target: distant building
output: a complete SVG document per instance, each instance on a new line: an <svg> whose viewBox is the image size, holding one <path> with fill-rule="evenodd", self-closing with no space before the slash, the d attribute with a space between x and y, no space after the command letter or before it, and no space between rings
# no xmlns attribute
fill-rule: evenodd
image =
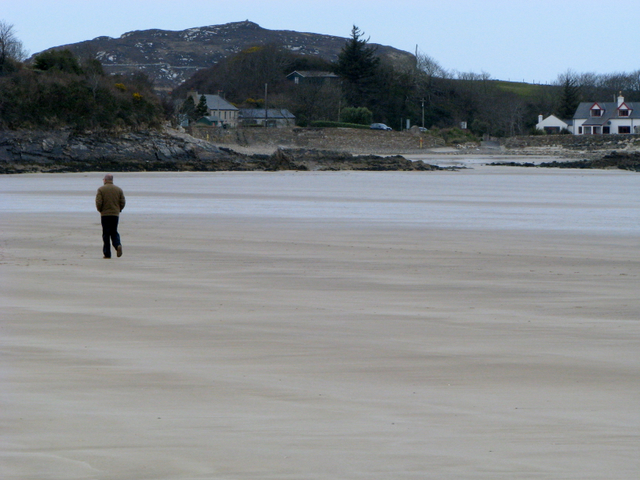
<svg viewBox="0 0 640 480"><path fill-rule="evenodd" d="M239 121L242 126L261 126L276 127L295 126L295 116L286 109L273 109L245 109L241 109L239 115Z"/></svg>
<svg viewBox="0 0 640 480"><path fill-rule="evenodd" d="M222 126L223 124L217 116L209 115L210 116L206 116L202 117L195 122L196 125L215 126Z"/></svg>
<svg viewBox="0 0 640 480"><path fill-rule="evenodd" d="M544 119L541 114L535 127L539 130L543 130L548 133L558 133L565 129L576 135L636 134L640 134L640 102L626 102L621 94L612 102L581 102L571 120L563 120L551 115Z"/></svg>
<svg viewBox="0 0 640 480"><path fill-rule="evenodd" d="M555 116L556 115L551 115L545 118L540 114L538 118L538 122L536 125L536 129L544 131L549 134L559 133L564 130L572 131L570 128L574 121L570 120L562 120Z"/></svg>
<svg viewBox="0 0 640 480"><path fill-rule="evenodd" d="M204 94L199 94L198 92L190 91L187 98L191 97L193 100L195 105L199 105L200 98L204 95L208 112L204 117L206 120L199 122L200 118L197 123L201 123L214 122L207 124L212 125L220 126L224 125L232 127L236 127L238 124L238 117L239 109L228 102L218 95Z"/></svg>
<svg viewBox="0 0 640 480"><path fill-rule="evenodd" d="M619 134L636 134L640 133L640 102L625 102L624 97L620 94L615 102L584 102L579 105L573 118L574 129L573 134L580 135Z"/></svg>
<svg viewBox="0 0 640 480"><path fill-rule="evenodd" d="M331 72L321 71L294 71L286 76L287 79L292 81L296 84L324 84L334 82L339 80L339 76Z"/></svg>

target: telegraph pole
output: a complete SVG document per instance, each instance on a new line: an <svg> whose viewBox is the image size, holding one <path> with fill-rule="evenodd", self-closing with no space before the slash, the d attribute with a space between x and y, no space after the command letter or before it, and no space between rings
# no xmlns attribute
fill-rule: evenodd
<svg viewBox="0 0 640 480"><path fill-rule="evenodd" d="M265 128L269 127L268 126L268 110L267 101L268 89L268 85L269 84L265 83L265 99L264 103L265 113Z"/></svg>

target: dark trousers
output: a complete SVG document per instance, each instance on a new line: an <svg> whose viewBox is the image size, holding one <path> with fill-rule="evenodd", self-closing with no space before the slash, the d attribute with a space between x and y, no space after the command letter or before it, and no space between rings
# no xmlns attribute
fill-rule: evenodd
<svg viewBox="0 0 640 480"><path fill-rule="evenodd" d="M117 230L119 218L118 216L101 216L101 221L103 233L102 232L103 244L103 253L105 257L111 257L111 252L110 243L112 243L114 248L117 248L121 243L119 234Z"/></svg>

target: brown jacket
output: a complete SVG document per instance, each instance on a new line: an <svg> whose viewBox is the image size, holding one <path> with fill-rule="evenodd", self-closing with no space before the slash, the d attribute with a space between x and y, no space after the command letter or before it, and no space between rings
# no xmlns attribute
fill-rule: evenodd
<svg viewBox="0 0 640 480"><path fill-rule="evenodd" d="M123 190L112 183L107 183L98 189L96 197L96 207L102 216L118 216L125 206L125 198L123 192Z"/></svg>

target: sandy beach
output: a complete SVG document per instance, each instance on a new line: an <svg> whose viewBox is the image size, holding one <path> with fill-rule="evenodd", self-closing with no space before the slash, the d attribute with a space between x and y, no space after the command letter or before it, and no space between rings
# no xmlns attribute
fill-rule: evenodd
<svg viewBox="0 0 640 480"><path fill-rule="evenodd" d="M289 173L197 174L116 174L115 183L124 188L128 204L121 216L122 258L102 260L99 218L92 204L100 173L0 177L0 309L1 313L0 476L4 480L95 479L281 479L634 479L640 473L640 264L638 175L630 172L566 172L483 167L468 172L332 174ZM597 194L613 204L598 207L582 190L604 184L613 187Z"/></svg>

